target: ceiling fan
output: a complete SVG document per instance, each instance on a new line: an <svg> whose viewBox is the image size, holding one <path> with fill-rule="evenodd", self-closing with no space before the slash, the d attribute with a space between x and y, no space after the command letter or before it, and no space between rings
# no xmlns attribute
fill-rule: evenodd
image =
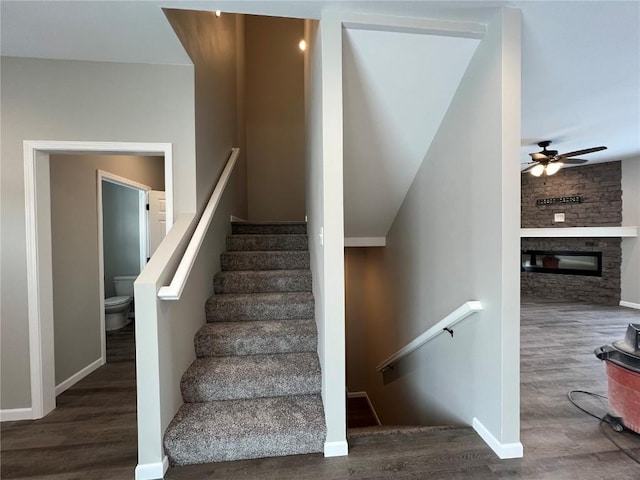
<svg viewBox="0 0 640 480"><path fill-rule="evenodd" d="M558 172L563 165L568 164L582 164L588 161L583 159L571 158L577 156L591 153L607 149L606 145L560 154L555 150L548 150L547 147L553 143L549 140L538 142L538 146L542 148L542 151L529 154L533 160L527 168L522 172L528 172L537 177L541 176L544 172L547 175L552 175Z"/></svg>

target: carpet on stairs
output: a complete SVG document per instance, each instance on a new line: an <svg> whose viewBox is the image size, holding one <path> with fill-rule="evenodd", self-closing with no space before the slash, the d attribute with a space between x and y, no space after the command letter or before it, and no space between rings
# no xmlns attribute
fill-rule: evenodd
<svg viewBox="0 0 640 480"><path fill-rule="evenodd" d="M312 292L306 224L298 222L266 223L232 222L232 231L227 240L227 251L221 254L221 270L213 279L214 294L204 305L206 322L195 335L194 344L196 359L184 374L180 385L184 403L165 432L164 446L171 464L181 465L298 454L323 452L326 434L325 419L321 396L321 374L317 351L317 337L314 300Z"/></svg>

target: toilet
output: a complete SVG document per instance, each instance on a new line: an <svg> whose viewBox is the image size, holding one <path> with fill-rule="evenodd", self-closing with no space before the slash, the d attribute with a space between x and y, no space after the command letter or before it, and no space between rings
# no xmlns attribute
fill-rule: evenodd
<svg viewBox="0 0 640 480"><path fill-rule="evenodd" d="M105 299L105 329L108 331L120 329L130 323L130 319L131 307L134 293L133 288L133 283L137 277L129 275L122 275L120 276L114 276L113 281L114 283L116 296Z"/></svg>

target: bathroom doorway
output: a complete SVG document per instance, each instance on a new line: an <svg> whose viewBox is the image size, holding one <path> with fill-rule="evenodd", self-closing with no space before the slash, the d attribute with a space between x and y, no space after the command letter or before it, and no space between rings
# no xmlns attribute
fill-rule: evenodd
<svg viewBox="0 0 640 480"><path fill-rule="evenodd" d="M109 351L109 345L113 345L113 338L127 337L127 343L134 345L134 338L128 339L133 333L133 323L135 316L135 306L133 300L133 283L166 233L166 218L165 191L152 190L150 186L98 169L97 176L98 260L99 258L101 351L106 362L123 356L127 358L134 354L131 348L124 352Z"/></svg>

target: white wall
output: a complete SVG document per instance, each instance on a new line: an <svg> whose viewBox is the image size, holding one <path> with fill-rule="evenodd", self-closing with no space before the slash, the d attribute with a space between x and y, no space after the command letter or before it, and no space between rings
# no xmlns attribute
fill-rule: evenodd
<svg viewBox="0 0 640 480"><path fill-rule="evenodd" d="M297 47L304 34L304 21L297 19L275 17L247 16L245 20L246 92L247 165L248 171L248 218L253 221L280 221L305 220L305 171L304 153L305 149L304 94L304 53Z"/></svg>
<svg viewBox="0 0 640 480"><path fill-rule="evenodd" d="M621 302L633 304L640 309L640 238L622 238ZM622 161L622 193L623 217L622 226L640 226L640 158L630 158Z"/></svg>
<svg viewBox="0 0 640 480"><path fill-rule="evenodd" d="M359 319L365 332L367 375L364 383L383 423L446 424L471 425L476 418L495 440L502 455L521 455L519 440L519 168L513 159L518 157L520 138L520 20L518 11L505 10L492 21L463 78L445 117L388 234L386 248L368 251L360 272L350 271L350 278L359 277L364 283L366 306ZM376 365L468 300L480 300L485 309L456 326L454 337L441 335L409 356L383 375L375 371ZM349 251L349 267L358 268L357 257Z"/></svg>
<svg viewBox="0 0 640 480"><path fill-rule="evenodd" d="M318 353L323 375L322 392L327 428L325 455L347 455L346 435L344 333L343 214L342 207L342 65L341 26L335 17L323 18L319 25L315 22L307 22L309 53L307 76L308 85L307 112L307 123L306 186L309 244L318 333Z"/></svg>
<svg viewBox="0 0 640 480"><path fill-rule="evenodd" d="M175 212L194 211L196 203L195 169L193 68L188 66L165 66L34 59L3 57L1 93L1 207L0 216L1 238L1 348L1 409L30 408L30 386L27 306L25 216L23 140L63 140L169 142L173 144L175 194Z"/></svg>

